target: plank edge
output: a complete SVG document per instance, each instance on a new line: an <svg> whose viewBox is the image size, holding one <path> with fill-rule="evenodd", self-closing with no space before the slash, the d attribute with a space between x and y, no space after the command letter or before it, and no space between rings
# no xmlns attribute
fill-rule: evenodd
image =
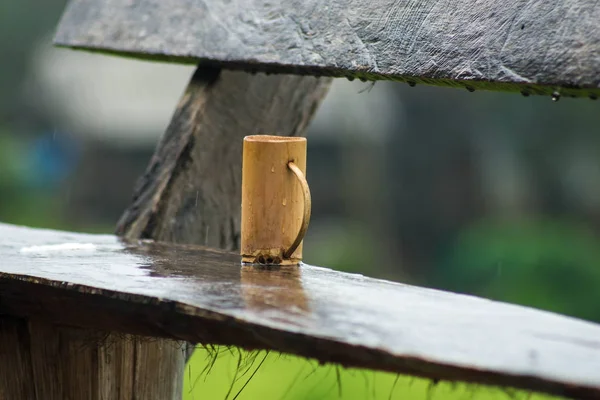
<svg viewBox="0 0 600 400"><path fill-rule="evenodd" d="M524 81L496 81L471 79L467 80L459 80L449 77L413 76L379 73L366 69L347 69L318 65L298 65L242 60L219 60L187 55L168 55L164 53L155 52L137 53L127 49L104 46L94 46L61 39L57 35L53 42L55 47L138 60L193 65L204 65L209 67L248 72L254 74L259 72L269 74L286 74L321 77L345 78L351 81L357 79L364 82L391 81L409 84L410 86L423 85L458 88L471 92L479 90L515 93L519 93L524 96L536 95L543 96L549 96L556 100L562 97L573 98L588 98L596 101L600 96L600 87L579 87L562 83L528 83Z"/></svg>
<svg viewBox="0 0 600 400"><path fill-rule="evenodd" d="M0 290L0 314L35 319L74 327L188 341L203 345L215 345L236 346L249 350L267 350L296 355L317 361L322 364L336 364L352 368L363 368L417 376L437 380L461 381L496 386L507 386L557 395L581 398L600 398L600 386L576 385L558 380L550 380L530 375L516 375L438 362L408 355L393 354L382 349L366 347L333 339L284 330L216 312L195 307L176 301L165 301L145 295L136 295L110 290L98 289L84 285L66 284L54 280L40 279L22 275L0 273L0 288L10 285L16 295L7 300L5 290ZM37 312L26 304L35 292L38 296L37 301L44 303ZM110 317L113 321L111 327L101 324ZM72 305L73 310L64 310L65 301ZM51 298L62 300L55 303L42 301ZM72 315L87 315L91 315L83 318L71 318Z"/></svg>

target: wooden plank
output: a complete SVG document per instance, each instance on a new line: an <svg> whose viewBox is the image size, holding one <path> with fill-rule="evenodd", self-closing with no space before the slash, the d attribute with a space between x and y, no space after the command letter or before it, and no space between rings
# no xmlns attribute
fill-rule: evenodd
<svg viewBox="0 0 600 400"><path fill-rule="evenodd" d="M412 374L426 377L517 387L577 398L598 398L600 394L600 325L539 310L472 297L384 281L307 265L270 271L241 267L239 255L200 247L149 242L129 243L112 236L79 234L0 225L0 298L0 314L81 327L190 341L195 343L236 345L251 349L271 349L344 365Z"/></svg>
<svg viewBox="0 0 600 400"><path fill-rule="evenodd" d="M600 91L600 4L596 1L572 0L443 1L433 0L331 0L242 0L220 1L194 0L142 0L131 2L120 0L72 0L65 12L54 40L58 45L150 59L193 63L204 62L229 68L285 73L334 76L372 80L385 79L477 89L505 90L533 94L598 97Z"/></svg>

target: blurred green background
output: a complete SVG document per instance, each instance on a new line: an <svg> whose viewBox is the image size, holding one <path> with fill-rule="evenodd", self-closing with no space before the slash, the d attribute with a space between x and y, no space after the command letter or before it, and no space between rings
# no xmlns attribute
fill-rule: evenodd
<svg viewBox="0 0 600 400"><path fill-rule="evenodd" d="M342 270L522 304L600 322L600 248L598 238L600 227L600 104L591 100L564 99L556 103L547 98L430 87L414 87L391 82L359 83L338 79L309 130L308 176L314 199L312 225L305 243L305 262ZM65 4L64 0L0 2L0 49L3 59L0 76L0 222L91 232L110 232L130 199L136 178L142 173L194 67L141 62L51 48L50 39ZM400 377L393 391L394 375L319 367L295 358L270 355L239 398L290 399L319 398L403 398L503 398L527 394L446 384L431 386L429 381ZM186 399L224 398L236 371L237 352L223 351L210 375L198 378L208 355L200 349L191 361L186 382ZM232 396L242 386L246 376L234 385Z"/></svg>

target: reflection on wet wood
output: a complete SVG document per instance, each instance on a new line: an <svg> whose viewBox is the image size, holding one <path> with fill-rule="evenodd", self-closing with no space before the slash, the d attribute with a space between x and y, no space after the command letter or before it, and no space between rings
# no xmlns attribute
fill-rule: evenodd
<svg viewBox="0 0 600 400"><path fill-rule="evenodd" d="M305 293L302 287L301 276L301 268L297 265L286 265L272 268L272 269L261 266L246 266L241 267L241 283L243 296L246 306L254 310L259 310L262 312L268 312L269 310L280 313L283 311L286 316L286 321L293 325L296 314L299 316L305 315L310 313Z"/></svg>
<svg viewBox="0 0 600 400"><path fill-rule="evenodd" d="M268 349L350 366L404 373L439 379L458 380L524 388L578 398L600 398L600 326L560 315L483 299L383 281L306 265L294 269L260 270L250 267L241 268L239 255L200 247L147 242L127 243L108 235L87 235L0 225L0 314L90 329L191 341L196 343L236 345L249 349Z"/></svg>

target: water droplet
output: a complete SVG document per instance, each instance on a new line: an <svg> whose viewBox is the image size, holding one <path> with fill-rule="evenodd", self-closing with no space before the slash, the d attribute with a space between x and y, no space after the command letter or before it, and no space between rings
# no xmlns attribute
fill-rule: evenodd
<svg viewBox="0 0 600 400"><path fill-rule="evenodd" d="M474 92L476 90L471 86L468 85L464 87L470 92Z"/></svg>
<svg viewBox="0 0 600 400"><path fill-rule="evenodd" d="M530 96L530 93L528 91L522 90L524 91L521 91L522 96L526 97Z"/></svg>
<svg viewBox="0 0 600 400"><path fill-rule="evenodd" d="M559 92L558 91L554 91L551 96L553 102L556 102L560 100L560 96L561 96Z"/></svg>
<svg viewBox="0 0 600 400"><path fill-rule="evenodd" d="M286 206L287 202L287 200L285 197L282 202L282 205L285 206Z"/></svg>
<svg viewBox="0 0 600 400"><path fill-rule="evenodd" d="M276 167L272 166L271 171L271 173L274 173L275 172L275 168Z"/></svg>
<svg viewBox="0 0 600 400"><path fill-rule="evenodd" d="M417 84L413 81L407 81L408 85L411 87L415 87L416 85Z"/></svg>

